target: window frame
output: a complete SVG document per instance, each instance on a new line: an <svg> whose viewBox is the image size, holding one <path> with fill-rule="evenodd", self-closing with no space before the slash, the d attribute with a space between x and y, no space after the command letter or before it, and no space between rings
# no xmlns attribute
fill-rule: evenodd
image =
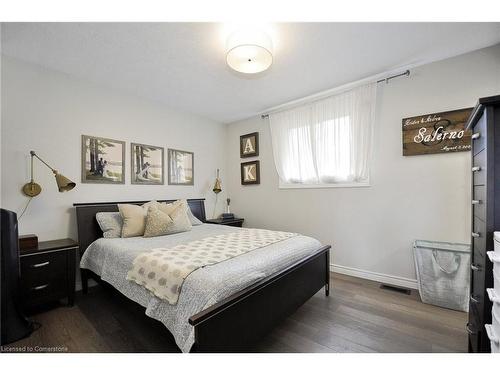
<svg viewBox="0 0 500 375"><path fill-rule="evenodd" d="M341 183L343 182L333 183L308 184L294 183L290 183L284 182L278 177L279 181L278 186L279 189L313 189L318 188L316 189L339 188L364 188L371 187L370 178L368 178L366 182L355 182Z"/></svg>

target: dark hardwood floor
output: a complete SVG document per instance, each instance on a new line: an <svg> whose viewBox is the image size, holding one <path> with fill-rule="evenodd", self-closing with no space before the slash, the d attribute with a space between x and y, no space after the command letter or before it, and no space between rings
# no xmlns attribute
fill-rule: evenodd
<svg viewBox="0 0 500 375"><path fill-rule="evenodd" d="M444 309L421 303L416 290L409 295L379 288L378 283L332 273L331 294L328 299L322 290L270 333L263 341L249 351L256 352L465 352L467 348L467 339L464 327L467 319L465 313ZM88 295L77 295L76 305L70 308L61 306L45 311L38 312L31 317L41 323L41 327L29 337L10 345L17 347L65 347L70 352L179 352L170 333L162 324L145 316L141 308L110 288L99 286L90 289Z"/></svg>

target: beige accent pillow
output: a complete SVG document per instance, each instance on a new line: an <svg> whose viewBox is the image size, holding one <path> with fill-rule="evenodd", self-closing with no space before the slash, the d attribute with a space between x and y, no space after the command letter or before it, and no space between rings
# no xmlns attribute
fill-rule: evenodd
<svg viewBox="0 0 500 375"><path fill-rule="evenodd" d="M155 202L157 203L156 206L159 210L168 215L169 215L179 206L183 204L183 202L186 202L185 204L187 205L187 201L183 200L178 200L176 201L171 203L159 202Z"/></svg>
<svg viewBox="0 0 500 375"><path fill-rule="evenodd" d="M173 222L172 218L167 214L158 208L158 205L149 207L146 218L144 234L144 237L151 237L160 236L168 233L168 228Z"/></svg>
<svg viewBox="0 0 500 375"><path fill-rule="evenodd" d="M169 207L170 214L165 213L165 207L160 208L160 204L158 205L149 207L146 219L144 237L150 237L166 235L181 232L189 231L192 227L191 222L187 214L187 206L181 203L174 206L173 210Z"/></svg>
<svg viewBox="0 0 500 375"><path fill-rule="evenodd" d="M152 201L140 206L132 204L118 204L118 208L123 220L123 224L122 228L121 237L124 238L139 236L142 236L144 233L148 208L157 206L159 202Z"/></svg>

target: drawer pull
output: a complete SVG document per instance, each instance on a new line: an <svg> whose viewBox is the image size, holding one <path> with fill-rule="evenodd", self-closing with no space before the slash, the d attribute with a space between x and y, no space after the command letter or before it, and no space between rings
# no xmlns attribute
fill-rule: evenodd
<svg viewBox="0 0 500 375"><path fill-rule="evenodd" d="M493 330L492 329L492 325L488 324L485 324L485 327L487 335L490 341L498 345L500 342L500 338L496 336Z"/></svg>
<svg viewBox="0 0 500 375"><path fill-rule="evenodd" d="M472 203L473 205L480 204L483 202L481 200L472 200Z"/></svg>
<svg viewBox="0 0 500 375"><path fill-rule="evenodd" d="M38 268L46 266L50 264L50 261L46 261L46 262L35 264L30 266L33 268Z"/></svg>
<svg viewBox="0 0 500 375"><path fill-rule="evenodd" d="M500 304L500 295L499 297L493 288L487 288L486 290L489 298L491 302L495 303Z"/></svg>
<svg viewBox="0 0 500 375"><path fill-rule="evenodd" d="M479 166L475 166L473 167L472 168L472 172L477 172L481 170L481 167Z"/></svg>
<svg viewBox="0 0 500 375"><path fill-rule="evenodd" d="M471 263L471 269L474 271L480 271L481 269L481 267L473 263Z"/></svg>
<svg viewBox="0 0 500 375"><path fill-rule="evenodd" d="M471 294L470 299L471 302L477 304L480 302L475 296Z"/></svg>
<svg viewBox="0 0 500 375"><path fill-rule="evenodd" d="M476 238L480 237L480 233L472 232L472 237Z"/></svg>
<svg viewBox="0 0 500 375"><path fill-rule="evenodd" d="M488 251L487 254L491 262L496 263L500 263L500 255L497 253L493 251Z"/></svg>
<svg viewBox="0 0 500 375"><path fill-rule="evenodd" d="M480 138L480 132L478 132L473 134L472 133L471 139L475 140L476 139Z"/></svg>
<svg viewBox="0 0 500 375"><path fill-rule="evenodd" d="M36 286L38 287L33 287L32 290L42 290L48 287L50 285L48 284L43 284L45 285Z"/></svg>
<svg viewBox="0 0 500 375"><path fill-rule="evenodd" d="M467 333L472 335L478 333L474 331L470 328L470 323L467 323L465 327L467 332Z"/></svg>

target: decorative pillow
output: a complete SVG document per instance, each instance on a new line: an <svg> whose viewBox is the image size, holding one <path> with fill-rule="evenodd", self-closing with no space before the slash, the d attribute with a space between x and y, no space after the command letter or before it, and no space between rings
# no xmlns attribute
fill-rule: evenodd
<svg viewBox="0 0 500 375"><path fill-rule="evenodd" d="M172 218L166 213L159 209L158 206L151 206L148 210L146 218L146 221L144 233L144 237L152 237L164 235L168 233L169 229L173 222Z"/></svg>
<svg viewBox="0 0 500 375"><path fill-rule="evenodd" d="M96 219L103 233L103 238L120 238L122 230L123 222L120 212L98 212L96 215Z"/></svg>
<svg viewBox="0 0 500 375"><path fill-rule="evenodd" d="M183 204L177 204L173 211L169 214L165 213L160 207L160 205L150 206L147 213L145 226L144 237L150 237L159 236L181 232L187 231L191 230L191 223L187 215L187 207Z"/></svg>
<svg viewBox="0 0 500 375"><path fill-rule="evenodd" d="M156 202L156 206L159 210L168 215L169 215L179 206L183 204L183 202L182 200L178 200L171 203L160 202ZM183 201L186 202L187 205L187 201Z"/></svg>
<svg viewBox="0 0 500 375"><path fill-rule="evenodd" d="M144 234L146 219L147 212L149 207L154 207L158 205L158 202L152 201L140 206L132 204L118 204L119 211L123 220L123 224L121 233L121 237L125 238L130 237L141 236Z"/></svg>
<svg viewBox="0 0 500 375"><path fill-rule="evenodd" d="M170 215L173 210L180 204L184 204L186 208L188 217L191 223L191 225L199 225L203 224L192 212L187 202L187 200L183 199L168 204L166 203L158 203L158 208L164 212Z"/></svg>
<svg viewBox="0 0 500 375"><path fill-rule="evenodd" d="M169 233L174 233L188 231L192 229L192 225L188 215L189 208L185 199L170 215L173 221L173 225L169 228L171 232Z"/></svg>

